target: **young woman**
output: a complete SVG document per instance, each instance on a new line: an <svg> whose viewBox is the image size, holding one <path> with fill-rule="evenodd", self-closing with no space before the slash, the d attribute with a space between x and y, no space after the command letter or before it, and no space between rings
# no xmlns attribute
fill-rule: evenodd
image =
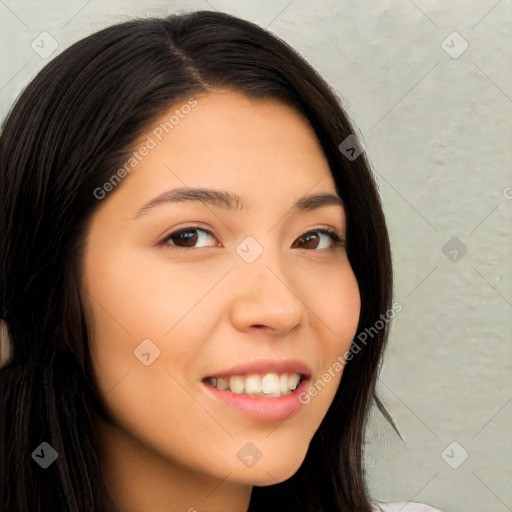
<svg viewBox="0 0 512 512"><path fill-rule="evenodd" d="M253 24L225 14L198 12L161 19L134 20L102 30L73 45L48 64L25 90L3 126L0 144L1 237L0 316L13 353L0 370L0 501L5 511L233 512L258 511L369 512L378 508L368 498L363 476L361 450L365 416L375 393L375 384L393 307L390 250L384 217L372 175L339 102L319 75L285 43ZM382 510L423 511L431 507L401 503L382 505ZM360 335L373 326L371 338Z"/></svg>

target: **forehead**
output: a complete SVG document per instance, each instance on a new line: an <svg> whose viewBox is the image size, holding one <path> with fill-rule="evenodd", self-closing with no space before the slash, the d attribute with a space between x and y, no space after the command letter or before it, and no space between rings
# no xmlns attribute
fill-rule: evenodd
<svg viewBox="0 0 512 512"><path fill-rule="evenodd" d="M175 140L182 136L190 135L189 130L193 130L196 136L202 138L206 137L213 142L239 142L249 134L254 141L273 143L293 140L302 145L304 150L310 145L320 149L315 133L308 121L297 109L274 98L251 98L239 91L221 90L206 94L195 95L181 100L161 113L148 128L147 133L154 132L159 140L172 132ZM279 130L286 127L285 131Z"/></svg>
<svg viewBox="0 0 512 512"><path fill-rule="evenodd" d="M290 174L298 174L298 170L316 168L320 172L329 170L323 151L314 131L307 120L295 109L274 99L252 99L238 92L222 91L193 97L195 106L184 109L190 102L190 98L176 104L154 121L140 137L136 146L141 145L150 138L156 146L138 167L143 168L158 161L175 169L182 168L202 174L219 175L221 170L229 166L241 172L245 168L264 172L265 168Z"/></svg>
<svg viewBox="0 0 512 512"><path fill-rule="evenodd" d="M185 99L164 112L150 124L134 146L135 164L119 188L125 190L123 195L140 208L148 201L165 191L174 188L206 188L233 192L249 207L258 200L256 206L284 203L313 192L335 193L335 188L328 164L319 141L307 120L293 108L273 99L251 99L240 93L225 91Z"/></svg>

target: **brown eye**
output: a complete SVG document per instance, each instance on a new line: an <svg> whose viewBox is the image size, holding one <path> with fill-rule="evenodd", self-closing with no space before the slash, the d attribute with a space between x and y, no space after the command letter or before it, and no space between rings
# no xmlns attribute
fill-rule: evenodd
<svg viewBox="0 0 512 512"><path fill-rule="evenodd" d="M205 247L212 247L218 245L215 243L208 243L210 238L211 239L215 240L215 236L208 230L200 228L186 228L174 232L165 237L160 244L173 247L177 249L185 249L189 248L191 249Z"/></svg>
<svg viewBox="0 0 512 512"><path fill-rule="evenodd" d="M318 235L312 232L311 233L307 233L298 238L297 241L300 244L304 246L308 249L314 249L318 246L319 240L319 239Z"/></svg>
<svg viewBox="0 0 512 512"><path fill-rule="evenodd" d="M188 247L193 247L197 242L198 237L197 230L184 230L186 231L181 231L174 234L170 236L168 240L172 240L173 244Z"/></svg>
<svg viewBox="0 0 512 512"><path fill-rule="evenodd" d="M344 238L340 237L336 232L329 229L319 228L303 234L294 242L293 247L304 248L309 250L313 249L334 249L344 245Z"/></svg>

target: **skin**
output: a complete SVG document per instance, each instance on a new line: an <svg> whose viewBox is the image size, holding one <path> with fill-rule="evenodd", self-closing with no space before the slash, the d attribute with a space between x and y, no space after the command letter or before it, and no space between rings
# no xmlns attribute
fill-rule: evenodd
<svg viewBox="0 0 512 512"><path fill-rule="evenodd" d="M280 422L257 421L212 396L201 379L239 363L264 359L299 359L311 366L313 383L351 346L361 309L358 286L344 248L317 231L306 241L301 236L320 227L333 229L342 237L345 231L345 216L342 205L330 205L304 212L290 212L291 204L304 195L318 193L337 194L325 156L308 122L297 111L274 100L254 100L234 91L220 91L195 97L198 103L100 204L92 219L84 254L81 282L96 385L113 424L101 424L100 460L109 489L122 511L243 512L248 508L252 487L270 485L286 480L299 469L312 439L332 401L341 378L340 372L296 414ZM164 204L139 212L144 205L166 191L183 187L203 187L235 193L242 197L247 209L237 212L199 201ZM261 255L249 264L234 249L249 235L264 249ZM161 352L148 367L133 355L135 348L149 338ZM249 469L237 457L237 453L247 442L254 443L263 457ZM215 236L196 230L197 240L190 245L175 237L157 245L174 231L192 227L211 230ZM154 123L169 119L176 105ZM141 145L151 130L139 137ZM175 245L187 247L180 252Z"/></svg>

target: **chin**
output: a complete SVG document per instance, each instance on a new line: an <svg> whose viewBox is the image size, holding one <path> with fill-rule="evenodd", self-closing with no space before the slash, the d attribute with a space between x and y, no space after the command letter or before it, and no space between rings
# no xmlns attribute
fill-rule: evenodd
<svg viewBox="0 0 512 512"><path fill-rule="evenodd" d="M242 483L246 483L253 486L261 487L275 485L284 482L293 476L299 469L305 457L305 452L299 459L283 458L279 459L279 454L276 454L271 460L265 461L262 457L253 467L237 471L236 476L232 474L232 478Z"/></svg>

